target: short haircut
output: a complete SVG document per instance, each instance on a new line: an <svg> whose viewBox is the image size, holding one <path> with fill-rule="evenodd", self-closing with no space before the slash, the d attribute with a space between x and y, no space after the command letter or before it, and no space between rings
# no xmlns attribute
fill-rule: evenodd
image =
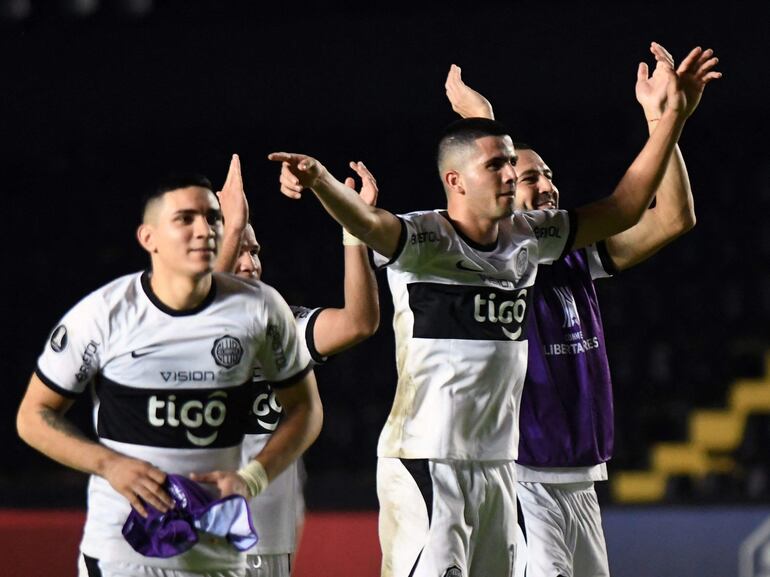
<svg viewBox="0 0 770 577"><path fill-rule="evenodd" d="M198 187L207 189L213 191L213 186L210 180L203 175L191 173L192 174L170 174L158 180L153 188L146 192L143 198L142 205L142 222L145 222L149 211L166 193L176 190L191 187Z"/></svg>
<svg viewBox="0 0 770 577"><path fill-rule="evenodd" d="M500 122L485 118L465 118L453 122L445 128L440 138L437 151L437 164L440 170L445 159L454 151L473 145L477 139L489 136L506 136L510 134L507 128Z"/></svg>
<svg viewBox="0 0 770 577"><path fill-rule="evenodd" d="M513 145L515 150L530 150L534 151L534 147L529 144L524 142L514 142Z"/></svg>

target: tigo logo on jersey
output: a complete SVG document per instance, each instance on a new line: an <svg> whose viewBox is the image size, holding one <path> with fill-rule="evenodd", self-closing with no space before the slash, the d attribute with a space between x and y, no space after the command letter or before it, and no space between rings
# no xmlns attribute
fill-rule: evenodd
<svg viewBox="0 0 770 577"><path fill-rule="evenodd" d="M474 285L455 285L435 283L413 283L408 285L409 297L409 305L414 314L413 337L418 338L506 341L511 340L516 341L523 340L530 295L527 288L512 290Z"/></svg>
<svg viewBox="0 0 770 577"><path fill-rule="evenodd" d="M225 402L228 394L224 391L213 391L205 401L194 399L188 400L177 407L176 395L170 394L164 400L153 394L148 401L147 414L149 422L153 427L177 427L182 426L186 428L186 436L189 442L198 447L204 447L213 444L218 435L218 429L204 437L194 434L192 430L196 430L203 427L216 428L224 423L227 412Z"/></svg>
<svg viewBox="0 0 770 577"><path fill-rule="evenodd" d="M215 340L211 353L217 365L227 368L231 368L237 365L241 360L243 353L243 349L238 338L226 335Z"/></svg>
<svg viewBox="0 0 770 577"><path fill-rule="evenodd" d="M283 409L276 397L275 393L266 382L262 382L258 384L252 404L248 430L248 434L268 434L274 432L280 421Z"/></svg>
<svg viewBox="0 0 770 577"><path fill-rule="evenodd" d="M477 322L482 323L487 321L502 324L501 328L504 335L511 340L516 340L522 335L522 323L525 317L527 306L527 289L520 289L517 294L515 300L506 300L496 303L497 294L491 293L484 298L481 294L476 294L474 298L474 318ZM506 326L514 330L509 331Z"/></svg>

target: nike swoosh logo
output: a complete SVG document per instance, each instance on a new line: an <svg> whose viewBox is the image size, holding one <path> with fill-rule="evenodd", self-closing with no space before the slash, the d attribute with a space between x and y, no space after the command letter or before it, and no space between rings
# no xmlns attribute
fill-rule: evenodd
<svg viewBox="0 0 770 577"><path fill-rule="evenodd" d="M484 272L482 268L471 268L468 266L466 266L466 261L461 261L456 262L456 267L457 269L476 273L480 272Z"/></svg>
<svg viewBox="0 0 770 577"><path fill-rule="evenodd" d="M150 354L159 350L160 349L156 347L154 348L134 351L133 350L131 354L132 358L139 358Z"/></svg>

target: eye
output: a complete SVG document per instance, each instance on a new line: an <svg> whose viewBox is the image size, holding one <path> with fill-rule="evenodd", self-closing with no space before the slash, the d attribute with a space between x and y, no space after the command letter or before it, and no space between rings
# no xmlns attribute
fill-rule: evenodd
<svg viewBox="0 0 770 577"><path fill-rule="evenodd" d="M206 219L209 225L215 225L222 222L222 214L217 211L214 211L207 213Z"/></svg>
<svg viewBox="0 0 770 577"><path fill-rule="evenodd" d="M250 250L250 255L255 258L258 257L259 253L259 249L255 249L257 248Z"/></svg>

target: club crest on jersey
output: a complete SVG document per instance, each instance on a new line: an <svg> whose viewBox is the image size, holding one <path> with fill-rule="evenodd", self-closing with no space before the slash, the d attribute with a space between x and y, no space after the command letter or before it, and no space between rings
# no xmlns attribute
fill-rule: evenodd
<svg viewBox="0 0 770 577"><path fill-rule="evenodd" d="M67 346L68 341L67 330L64 325L60 325L55 328L51 335L50 340L50 344L51 348L54 352L59 353L63 351Z"/></svg>
<svg viewBox="0 0 770 577"><path fill-rule="evenodd" d="M227 368L231 368L239 364L243 355L243 348L239 340L235 337L229 335L225 335L215 340L211 353L217 365Z"/></svg>
<svg viewBox="0 0 770 577"><path fill-rule="evenodd" d="M448 568L443 575L443 577L462 577L462 572L460 568L456 566L451 566L453 567Z"/></svg>

